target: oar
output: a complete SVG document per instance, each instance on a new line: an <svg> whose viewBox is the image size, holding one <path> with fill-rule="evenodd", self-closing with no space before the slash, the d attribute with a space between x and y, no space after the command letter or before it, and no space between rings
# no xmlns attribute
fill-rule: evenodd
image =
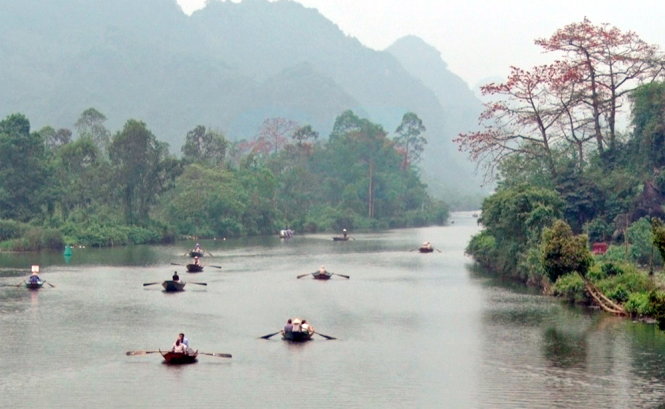
<svg viewBox="0 0 665 409"><path fill-rule="evenodd" d="M332 273L330 274L337 275L343 277L347 279L350 279L350 276L337 273Z"/></svg>
<svg viewBox="0 0 665 409"><path fill-rule="evenodd" d="M44 281L44 283L48 284L50 287L55 288L55 285L51 284L50 282Z"/></svg>
<svg viewBox="0 0 665 409"><path fill-rule="evenodd" d="M204 251L207 253L208 253L209 256L214 257L213 254L208 251Z"/></svg>
<svg viewBox="0 0 665 409"><path fill-rule="evenodd" d="M128 351L127 350L126 355L131 356L144 355L148 354L157 353L161 351L152 351L138 350L136 351Z"/></svg>
<svg viewBox="0 0 665 409"><path fill-rule="evenodd" d="M184 265L176 263L171 262L170 264L173 265L180 266L184 266Z"/></svg>
<svg viewBox="0 0 665 409"><path fill-rule="evenodd" d="M440 253L442 253L442 251L436 248L434 249Z"/></svg>
<svg viewBox="0 0 665 409"><path fill-rule="evenodd" d="M314 274L312 273L305 273L307 274L302 274L297 276L297 279L299 279L303 277L307 276L311 274Z"/></svg>
<svg viewBox="0 0 665 409"><path fill-rule="evenodd" d="M213 265L209 265L207 266L212 267L220 269L223 267L221 266Z"/></svg>
<svg viewBox="0 0 665 409"><path fill-rule="evenodd" d="M321 336L325 338L330 340L334 340L338 338L336 338L331 336L325 335L315 331L316 334Z"/></svg>
<svg viewBox="0 0 665 409"><path fill-rule="evenodd" d="M5 287L20 287L23 283L19 284L13 285L8 284L4 284L0 285L0 286Z"/></svg>
<svg viewBox="0 0 665 409"><path fill-rule="evenodd" d="M232 356L231 354L221 353L214 353L198 352L198 354L206 355L210 356L226 358L232 358Z"/></svg>
<svg viewBox="0 0 665 409"><path fill-rule="evenodd" d="M143 286L148 286L162 283L160 282L151 282L149 283L143 283Z"/></svg>
<svg viewBox="0 0 665 409"><path fill-rule="evenodd" d="M269 334L259 337L260 338L264 339L268 339L273 336L281 333L282 332L281 330L270 334Z"/></svg>
<svg viewBox="0 0 665 409"><path fill-rule="evenodd" d="M187 283L194 284L198 285L207 286L207 283L203 282L195 282L187 281Z"/></svg>

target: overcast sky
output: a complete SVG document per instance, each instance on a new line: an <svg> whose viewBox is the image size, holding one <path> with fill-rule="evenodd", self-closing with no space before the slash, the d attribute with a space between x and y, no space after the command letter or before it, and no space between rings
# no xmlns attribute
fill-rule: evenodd
<svg viewBox="0 0 665 409"><path fill-rule="evenodd" d="M379 50L385 49L400 37L411 34L418 36L439 50L443 60L447 62L450 70L461 77L473 88L486 78L505 78L511 65L527 68L554 60L552 55L544 54L533 43L534 39L552 35L556 30L573 22L580 22L586 15L594 24L609 23L624 31L634 31L644 40L665 50L665 0L556 0L458 0L454 2L446 0L293 0L307 7L318 9L320 13L333 22L345 33L356 38L367 47ZM206 0L177 0L188 14L204 5Z"/></svg>

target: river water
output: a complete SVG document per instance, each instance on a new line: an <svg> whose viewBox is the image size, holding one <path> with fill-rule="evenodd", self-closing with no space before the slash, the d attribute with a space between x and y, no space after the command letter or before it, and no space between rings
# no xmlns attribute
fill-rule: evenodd
<svg viewBox="0 0 665 409"><path fill-rule="evenodd" d="M652 326L581 309L494 280L472 270L472 261L464 255L464 248L478 228L470 213L455 213L449 226L389 231L375 234L355 234L349 242L333 242L330 235L297 235L289 242L273 237L201 242L212 254L202 260L208 265L203 273L187 274L179 265L189 261L183 254L192 243L107 249L75 249L68 263L61 254L0 254L0 284L18 284L33 264L41 264L42 278L56 286L34 291L11 287L0 288L0 364L0 408L288 408L302 406L318 408L665 408L665 334ZM201 352L233 353L233 359L201 356L195 365L164 366L159 355L127 356L125 351L167 349L181 330ZM306 344L290 344L275 336L266 341L257 337L278 331L289 316L307 318L320 333L339 338L331 341L319 336ZM159 284L143 287L142 283L167 280L176 268L187 283L184 293L163 293ZM351 276L322 281L295 276L313 271L323 264L330 271ZM426 255L412 250L427 239L438 249Z"/></svg>

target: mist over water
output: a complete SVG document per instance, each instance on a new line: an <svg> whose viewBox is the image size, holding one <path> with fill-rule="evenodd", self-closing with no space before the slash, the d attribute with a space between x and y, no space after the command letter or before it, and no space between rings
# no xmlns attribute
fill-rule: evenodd
<svg viewBox="0 0 665 409"><path fill-rule="evenodd" d="M572 307L517 287L498 282L474 271L463 250L478 227L470 213L457 213L450 226L400 230L371 234L353 234L349 242L332 242L330 234L298 235L289 242L270 237L201 242L214 255L202 258L205 265L221 265L222 269L206 267L203 273L188 274L180 264L186 264L189 242L171 246L142 246L107 249L76 249L68 264L61 254L0 254L0 284L18 284L33 264L41 264L42 277L56 286L33 292L13 287L0 287L0 328L5 347L1 349L0 408L208 408L283 408L303 405L318 408L662 408L665 401L665 335L654 327ZM205 352L233 353L232 360L199 355L198 364L167 367L158 354L129 357L125 351L167 349L180 331L187 333L193 347ZM288 344L276 336L264 341L258 337L280 330L287 317L305 317L319 332L339 338L331 341L318 336L306 344ZM183 293L164 293L159 285L143 287L142 283L168 280L175 269L188 284ZM316 270L322 263L330 271L351 276L322 281L295 276ZM427 239L440 251L425 255L411 250Z"/></svg>

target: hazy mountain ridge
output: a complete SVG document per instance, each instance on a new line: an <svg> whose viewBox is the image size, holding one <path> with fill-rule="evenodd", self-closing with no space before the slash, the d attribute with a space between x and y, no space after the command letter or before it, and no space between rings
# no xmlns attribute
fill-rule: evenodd
<svg viewBox="0 0 665 409"><path fill-rule="evenodd" d="M199 124L221 129L232 139L252 137L266 117L283 116L303 123L309 123L325 137L337 115L348 108L384 126L388 132L393 132L406 111L416 112L427 125L429 139L425 159L428 174L443 178L458 186L469 186L469 168L451 141L461 118L472 117L475 125L474 95L461 80L448 71L438 52L416 38L400 40L386 52L371 50L340 31L338 27L314 10L289 1L246 0L241 3L213 1L204 9L186 17L173 0L121 0L110 2L98 0L48 1L25 0L3 7L10 12L0 14L0 59L10 64L0 64L0 92L7 97L0 100L0 116L15 112L25 113L36 128L46 125L71 128L81 112L89 107L95 107L109 118L108 127L116 131L129 118L144 120L156 135L178 149L187 131ZM436 70L425 69L436 58ZM418 66L419 59L427 60L426 65Z"/></svg>

